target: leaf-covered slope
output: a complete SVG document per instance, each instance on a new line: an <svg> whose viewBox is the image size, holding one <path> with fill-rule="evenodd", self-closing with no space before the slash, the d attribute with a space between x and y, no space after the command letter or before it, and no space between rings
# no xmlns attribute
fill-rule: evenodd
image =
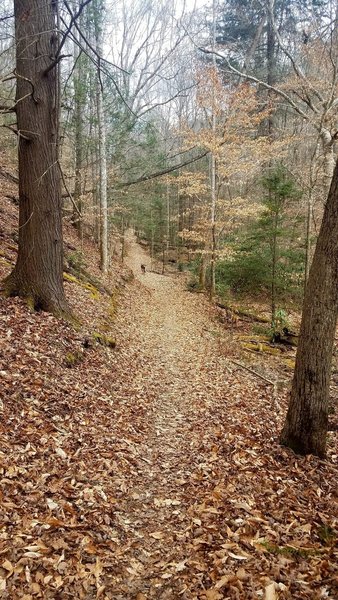
<svg viewBox="0 0 338 600"><path fill-rule="evenodd" d="M64 282L72 305L83 323L78 331L44 313L32 314L19 299L1 300L1 476L0 588L3 598L86 599L168 599L203 600L276 598L291 600L337 598L337 509L335 493L337 465L336 437L331 433L328 461L297 457L277 443L286 403L283 394L274 402L269 385L229 361L230 336L216 320L214 312L203 296L189 294L179 279L141 271L139 265L149 259L130 237L127 262L137 276L127 283L128 271L115 262L112 278L100 282L114 294L96 293L72 280ZM84 245L86 270L98 279L97 256L88 241ZM12 261L8 238L11 205L0 215L4 233L3 249ZM100 331L117 341L115 350L99 343L93 334ZM65 235L71 252L80 251L71 230Z"/></svg>

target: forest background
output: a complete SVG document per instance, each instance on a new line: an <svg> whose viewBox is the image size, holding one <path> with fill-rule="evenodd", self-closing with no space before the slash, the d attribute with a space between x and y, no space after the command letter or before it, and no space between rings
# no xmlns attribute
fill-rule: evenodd
<svg viewBox="0 0 338 600"><path fill-rule="evenodd" d="M121 233L132 224L140 238L148 242L152 257L161 255L164 263L176 261L179 269L192 269L197 279L191 284L227 299L246 292L260 298L263 292L272 307L272 328L278 327L290 306L300 305L334 165L337 110L336 93L336 3L319 0L307 2L218 2L192 10L191 5L180 2L67 2L61 5L60 26L65 35L57 58L61 73L60 98L61 131L60 160L64 190L64 213L70 213L80 236L89 233L100 245L102 270L107 271L113 254L111 233ZM1 49L2 142L8 156L15 162L16 144L11 106L15 93L15 77L9 75L14 67L13 22L10 3L3 2Z"/></svg>
<svg viewBox="0 0 338 600"><path fill-rule="evenodd" d="M337 61L337 6L331 2L226 2L194 10L182 3L108 3L88 1L49 6L36 0L27 7L14 2L15 33L10 11L1 18L4 29L1 54L4 68L1 109L4 131L16 134L19 142L20 202L19 252L16 266L5 282L6 294L25 296L33 307L64 315L69 311L62 287L63 270L61 209L69 213L80 238L90 234L100 247L102 272L107 273L114 253L111 242L132 225L140 241L148 243L152 260L162 255L162 273L167 263L176 263L179 270L189 269L196 275L189 285L227 302L244 293L265 298L271 306L270 334L273 341L289 333L286 306L301 304L309 275L312 254L335 166ZM337 300L334 291L336 282L335 187L332 183L312 278L323 277L322 293L329 317L319 335L307 321L301 340L319 338L328 355L312 366L325 372L323 388L328 389ZM306 342L307 359L302 355L302 386L312 346ZM311 416L307 428L322 420L319 400L316 419ZM319 294L309 281L308 300ZM315 443L306 449L324 453ZM12 142L5 137L10 153ZM82 262L78 254L71 261ZM319 318L325 313L317 306ZM13 35L17 43L14 57Z"/></svg>
<svg viewBox="0 0 338 600"><path fill-rule="evenodd" d="M335 504L337 368L332 364L338 307L338 167L336 163L338 89L337 1L252 0L201 3L82 0L0 0L0 160L0 278L1 474L0 592L7 598L59 597L152 598L222 598L309 599L336 598L337 509ZM293 369L291 400L285 417Z"/></svg>

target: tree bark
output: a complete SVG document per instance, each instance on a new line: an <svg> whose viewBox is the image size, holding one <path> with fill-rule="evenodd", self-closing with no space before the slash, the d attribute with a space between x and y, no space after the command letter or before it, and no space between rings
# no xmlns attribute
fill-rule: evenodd
<svg viewBox="0 0 338 600"><path fill-rule="evenodd" d="M324 169L324 189L325 195L327 194L329 189L333 174L335 165L334 150L334 141L331 134L329 130L323 129L321 133L321 137L323 149Z"/></svg>
<svg viewBox="0 0 338 600"><path fill-rule="evenodd" d="M72 218L72 222L76 229L80 238L82 237L83 222L82 189L82 172L84 156L84 124L83 119L85 107L86 83L86 75L84 65L83 57L80 50L75 43L74 48L74 117L75 141L75 175L74 200L75 204ZM78 32L73 33L77 40L79 36Z"/></svg>
<svg viewBox="0 0 338 600"><path fill-rule="evenodd" d="M16 75L17 79L16 98L16 109L19 140L18 147L19 171L19 244L17 261L13 271L4 282L4 290L7 295L13 296L17 295L28 300L32 307L48 311L58 315L69 315L69 310L63 287L62 209L60 175L58 161L58 146L59 124L57 94L58 80L56 66L53 62L57 48L56 16L56 4L51 0L16 0L14 4L15 18L16 53Z"/></svg>
<svg viewBox="0 0 338 600"><path fill-rule="evenodd" d="M107 169L106 146L106 130L103 100L103 93L100 64L98 64L97 75L97 114L99 142L99 159L100 181L100 253L101 257L100 266L103 273L107 273L109 260L108 249L108 209L107 186ZM97 13L95 16L95 26L96 50L99 56L102 56L103 40L102 25L102 20L103 2L99 2L96 7Z"/></svg>
<svg viewBox="0 0 338 600"><path fill-rule="evenodd" d="M209 296L212 301L215 294L216 284L215 272L216 266L216 195L217 197L216 185L217 169L215 152L211 152L210 159L210 176L211 198L211 212L210 235L211 238L210 243L210 282ZM212 132L215 143L216 133L216 128L215 97L215 86L213 86L212 93ZM213 33L212 44L213 50L215 50L216 36L216 2L213 0ZM213 67L216 77L217 68L215 52L213 55Z"/></svg>
<svg viewBox="0 0 338 600"><path fill-rule="evenodd" d="M326 451L326 441L328 421L329 388L331 373L332 354L338 313L338 162L335 169L326 205L305 293L299 342L289 408L280 441L300 454L314 454L324 458Z"/></svg>

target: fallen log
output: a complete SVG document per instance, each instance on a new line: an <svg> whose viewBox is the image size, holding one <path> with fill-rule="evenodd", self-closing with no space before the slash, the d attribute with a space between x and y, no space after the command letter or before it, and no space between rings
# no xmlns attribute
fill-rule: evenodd
<svg viewBox="0 0 338 600"><path fill-rule="evenodd" d="M219 302L216 302L216 306L217 306L222 309L228 311L230 311L239 317L244 317L250 320L250 321L254 321L264 323L270 323L270 319L266 317L260 316L245 310L235 308L229 305L226 305Z"/></svg>

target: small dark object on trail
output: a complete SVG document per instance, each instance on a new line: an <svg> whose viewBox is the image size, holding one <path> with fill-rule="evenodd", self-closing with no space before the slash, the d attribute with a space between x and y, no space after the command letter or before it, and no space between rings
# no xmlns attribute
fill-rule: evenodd
<svg viewBox="0 0 338 600"><path fill-rule="evenodd" d="M141 264L141 270L144 275L146 271L146 266L143 264Z"/></svg>
<svg viewBox="0 0 338 600"><path fill-rule="evenodd" d="M91 340L89 339L91 338L85 337L82 343L83 347L87 349L92 347L93 345Z"/></svg>

